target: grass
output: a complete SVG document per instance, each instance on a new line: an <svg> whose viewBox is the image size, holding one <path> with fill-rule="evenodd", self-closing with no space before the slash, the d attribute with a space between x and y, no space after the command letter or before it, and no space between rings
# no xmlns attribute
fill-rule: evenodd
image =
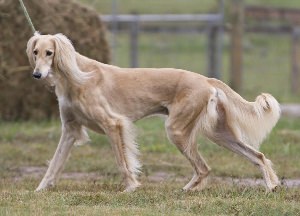
<svg viewBox="0 0 300 216"><path fill-rule="evenodd" d="M115 164L113 155L106 137L90 132L91 140L90 144L73 148L71 156L65 168L64 173L94 173L101 178L62 179L53 189L40 193L32 192L41 178L31 174L22 177L22 167L45 167L47 161L52 157L60 135L60 125L58 121L42 122L0 122L0 215L96 215L102 214L119 215L249 215L295 215L300 214L300 188L281 188L277 193L265 194L263 187L251 187L213 182L209 183L207 188L200 192L191 192L185 193L180 190L191 176L192 172L190 165L174 146L168 143L163 127L163 120L156 118L143 120L137 123L143 168L141 177L142 187L134 193L126 194L121 193L120 177ZM300 122L296 119L287 119L283 118L272 132L268 139L262 145L262 152L273 161L278 174L280 178L299 178L300 174L299 159L300 145ZM199 138L199 150L212 168L212 176L261 178L261 174L252 164L236 155L202 138ZM166 180L150 180L158 173L166 173Z"/></svg>
<svg viewBox="0 0 300 216"><path fill-rule="evenodd" d="M54 121L50 122L46 122L2 123L0 125L0 134L1 150L0 155L1 170L0 177L7 176L11 177L15 175L19 166L45 166L48 160L52 157L58 142L60 134L60 126L59 122ZM142 160L145 164L143 173L152 173L157 171L176 172L180 176L187 176L191 175L191 169L189 164L174 146L169 143L164 130L163 121L158 118L141 120L137 125L139 134L138 140L142 154ZM299 164L297 163L300 150L300 136L298 135L300 130L300 120L282 119L270 135L260 149L275 163L275 167L281 177L290 178L295 178L300 176ZM114 161L114 157L106 136L91 133L91 143L83 146L78 146L73 149L71 159L65 168L66 172L98 172L104 175L114 175L118 173ZM261 177L260 172L248 162L242 159L238 156L218 146L203 138L199 137L199 150L213 169L213 175L222 176L245 177Z"/></svg>
<svg viewBox="0 0 300 216"><path fill-rule="evenodd" d="M133 12L143 13L198 13L213 9L212 7L216 6L216 1L206 0L202 0L201 2L193 0L176 0L166 1L154 0L150 2L141 0L133 0L119 1L117 0L117 11L120 13L135 13ZM81 2L95 9L100 13L107 14L111 13L112 7L112 0L104 0L100 1L90 0L78 0ZM198 4L201 3L201 6Z"/></svg>
<svg viewBox="0 0 300 216"><path fill-rule="evenodd" d="M218 0L171 0L167 1L153 0L150 2L147 0L128 0L124 1L120 0L115 0L117 3L117 11L120 13L131 13L135 12L140 13L154 13L158 14L163 13L204 13L217 11L218 4ZM300 7L300 4L298 0L291 0L287 1L277 0L263 0L265 1L257 0L244 0L245 5L257 5L279 7L284 7L291 8ZM95 9L102 14L107 14L111 13L112 9L112 0L103 0L99 1L95 0L76 0L87 5ZM230 2L225 0L224 2L227 8Z"/></svg>
<svg viewBox="0 0 300 216"><path fill-rule="evenodd" d="M213 185L201 193L197 192L192 192L184 193L175 186L179 185L161 183L154 185L149 184L142 187L139 191L128 194L121 193L117 191L110 185L94 184L89 182L85 183L65 181L62 182L59 187L48 192L39 193L35 193L26 189L31 187L33 182L28 182L20 184L18 183L2 192L0 200L0 214L3 215L95 215L199 215L299 215L300 211L299 204L300 201L299 190L291 189L285 189L273 194L267 194L259 188L253 189L237 187L224 189L224 185Z"/></svg>

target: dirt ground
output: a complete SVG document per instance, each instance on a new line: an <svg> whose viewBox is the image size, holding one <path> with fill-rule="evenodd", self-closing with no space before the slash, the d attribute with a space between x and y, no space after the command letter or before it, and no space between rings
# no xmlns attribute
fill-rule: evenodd
<svg viewBox="0 0 300 216"><path fill-rule="evenodd" d="M224 184L232 186L236 185L239 186L248 186L252 187L259 186L264 186L264 182L263 179L249 178L236 178L230 177L210 176L208 183L210 182ZM17 174L14 180L19 181L25 178L30 178L41 179L46 171L46 167L24 166L15 171ZM101 181L106 177L96 172L64 172L61 177L63 179L69 179L77 181L86 180L97 181ZM153 182L174 181L179 182L183 182L181 183L187 182L189 177L176 177L172 174L166 172L160 171L159 172L155 172L151 174L146 177L146 181ZM281 186L288 188L296 187L300 187L300 179L281 179Z"/></svg>

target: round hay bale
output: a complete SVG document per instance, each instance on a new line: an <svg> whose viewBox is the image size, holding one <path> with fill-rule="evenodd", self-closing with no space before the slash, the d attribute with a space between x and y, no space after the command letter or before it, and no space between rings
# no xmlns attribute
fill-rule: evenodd
<svg viewBox="0 0 300 216"><path fill-rule="evenodd" d="M28 39L33 35L18 1L6 0L0 0L0 80L0 118L4 120L31 119L35 119L50 118L58 116L58 109L56 97L48 86L48 90L40 81L36 81L32 79L32 70L30 67L25 50ZM51 34L62 33L71 39L77 51L84 55L104 63L109 63L109 47L105 35L105 29L96 12L73 1L65 0L24 0L25 5L37 30L43 34Z"/></svg>

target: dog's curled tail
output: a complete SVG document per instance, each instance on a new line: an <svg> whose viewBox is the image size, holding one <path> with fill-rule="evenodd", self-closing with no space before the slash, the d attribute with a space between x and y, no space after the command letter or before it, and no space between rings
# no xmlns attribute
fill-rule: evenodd
<svg viewBox="0 0 300 216"><path fill-rule="evenodd" d="M213 127L216 127L220 118L225 119L226 123L235 137L244 143L249 145L256 149L259 149L260 144L276 124L280 117L281 112L279 103L277 101L272 95L265 93L258 96L254 102L248 102L235 92L228 86L219 80L213 79L209 79L209 83L216 89L212 93L208 102L206 114L207 118ZM213 128L206 128L206 131L211 131Z"/></svg>

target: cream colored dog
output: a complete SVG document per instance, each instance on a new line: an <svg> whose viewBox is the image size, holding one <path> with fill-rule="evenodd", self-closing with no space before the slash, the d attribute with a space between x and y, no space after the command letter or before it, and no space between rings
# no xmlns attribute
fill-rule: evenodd
<svg viewBox="0 0 300 216"><path fill-rule="evenodd" d="M132 191L140 185L136 176L139 171L140 164L137 158L138 150L134 138L134 131L133 122L150 115L161 114L166 116L165 128L169 139L189 161L194 169L194 176L184 188L186 190L203 187L204 180L209 173L210 169L197 150L196 137L198 131L214 142L246 158L259 167L262 173L268 190L272 191L280 183L271 166L271 161L258 151L260 144L277 122L280 116L280 108L276 99L269 94L260 94L254 102L248 102L221 81L203 76L199 74L177 69L129 68L122 68L104 64L88 58L77 53L69 40L63 34L49 35L37 35L30 39L27 45L27 54L31 64L34 69L33 76L38 79L43 79L55 86L55 92L58 99L62 125L62 133L60 141L46 173L43 179L36 190L39 191L55 184L62 170L71 148L75 142L83 142L89 139L85 129L86 127L99 133L105 133L109 138L116 157L117 164L124 178L126 187L125 191Z"/></svg>

